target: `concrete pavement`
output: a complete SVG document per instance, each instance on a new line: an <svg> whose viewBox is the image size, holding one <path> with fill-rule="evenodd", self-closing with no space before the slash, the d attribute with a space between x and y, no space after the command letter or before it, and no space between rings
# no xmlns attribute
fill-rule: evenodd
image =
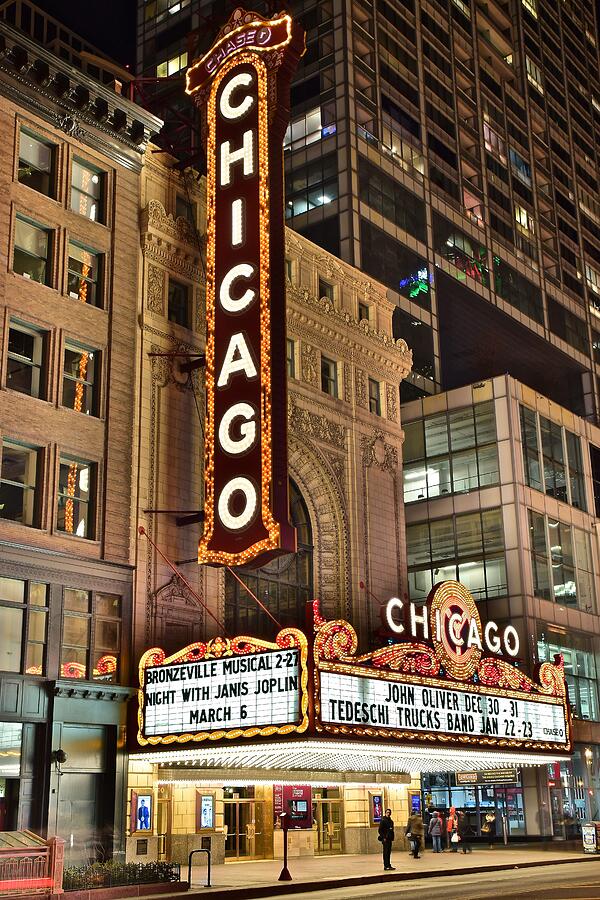
<svg viewBox="0 0 600 900"><path fill-rule="evenodd" d="M212 868L212 888L206 888L206 866L193 866L191 891L186 896L198 897L210 894L212 898L255 898L394 882L419 881L424 878L455 877L469 873L481 873L576 863L590 860L590 856L579 852L549 849L499 847L495 849L477 848L470 854L445 852L437 855L427 850L418 861L399 851L392 855L392 864L396 867L395 871L384 873L379 855L340 855L289 859L288 865L293 882L278 882L282 864L281 860L267 860L232 862ZM187 878L187 872L182 871L182 878Z"/></svg>

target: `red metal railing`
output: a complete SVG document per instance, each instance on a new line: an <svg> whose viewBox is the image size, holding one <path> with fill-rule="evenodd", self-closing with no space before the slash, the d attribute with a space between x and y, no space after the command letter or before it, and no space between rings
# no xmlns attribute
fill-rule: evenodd
<svg viewBox="0 0 600 900"><path fill-rule="evenodd" d="M38 836L25 832L11 833L15 840L11 841L12 846L0 846L0 896L16 896L34 893L62 893L62 883L64 860L64 841L59 838L52 838L46 843L41 843ZM22 841L22 846L17 845Z"/></svg>

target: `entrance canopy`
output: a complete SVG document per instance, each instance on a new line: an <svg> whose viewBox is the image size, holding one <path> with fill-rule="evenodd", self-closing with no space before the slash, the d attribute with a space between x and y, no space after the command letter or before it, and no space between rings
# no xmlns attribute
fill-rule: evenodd
<svg viewBox="0 0 600 900"><path fill-rule="evenodd" d="M303 779L313 782L380 783L398 781L397 776L405 773L496 769L542 765L568 759L568 756L552 756L511 751L486 751L457 748L441 748L320 739L253 745L217 746L136 754L134 758L183 770L174 780L186 779L202 781L211 780L232 783L232 778L246 784L251 781L296 782Z"/></svg>

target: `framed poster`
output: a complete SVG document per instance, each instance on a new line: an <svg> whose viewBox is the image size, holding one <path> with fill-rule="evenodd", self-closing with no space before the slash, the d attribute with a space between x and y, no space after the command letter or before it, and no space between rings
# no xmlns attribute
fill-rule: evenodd
<svg viewBox="0 0 600 900"><path fill-rule="evenodd" d="M418 814L422 814L421 803L421 795L419 791L410 790L408 791L409 799L409 815Z"/></svg>
<svg viewBox="0 0 600 900"><path fill-rule="evenodd" d="M377 792L369 792L369 808L370 824L373 826L378 826L383 816L384 808L384 800L383 793Z"/></svg>
<svg viewBox="0 0 600 900"><path fill-rule="evenodd" d="M215 826L215 794L197 789L196 794L196 833L208 830L214 830Z"/></svg>
<svg viewBox="0 0 600 900"><path fill-rule="evenodd" d="M131 791L130 828L131 833L140 832L151 832L153 828L153 795L151 789L143 789L139 792Z"/></svg>

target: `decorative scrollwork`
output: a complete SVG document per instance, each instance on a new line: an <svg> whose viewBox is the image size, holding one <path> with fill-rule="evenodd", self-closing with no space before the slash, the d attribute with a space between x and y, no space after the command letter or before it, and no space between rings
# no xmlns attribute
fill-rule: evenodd
<svg viewBox="0 0 600 900"><path fill-rule="evenodd" d="M431 676L439 674L441 667L432 648L424 644L403 643L379 649L370 656L373 667L384 668L409 674L427 675Z"/></svg>
<svg viewBox="0 0 600 900"><path fill-rule="evenodd" d="M564 675L564 658L561 653L555 656L555 663L545 662L538 667L537 675L540 685L539 689L541 693L562 697L566 696L566 685Z"/></svg>
<svg viewBox="0 0 600 900"><path fill-rule="evenodd" d="M487 657L480 660L477 670L477 674L480 684L507 689L513 689L531 693L536 687L533 681L517 669L511 664L492 657Z"/></svg>

